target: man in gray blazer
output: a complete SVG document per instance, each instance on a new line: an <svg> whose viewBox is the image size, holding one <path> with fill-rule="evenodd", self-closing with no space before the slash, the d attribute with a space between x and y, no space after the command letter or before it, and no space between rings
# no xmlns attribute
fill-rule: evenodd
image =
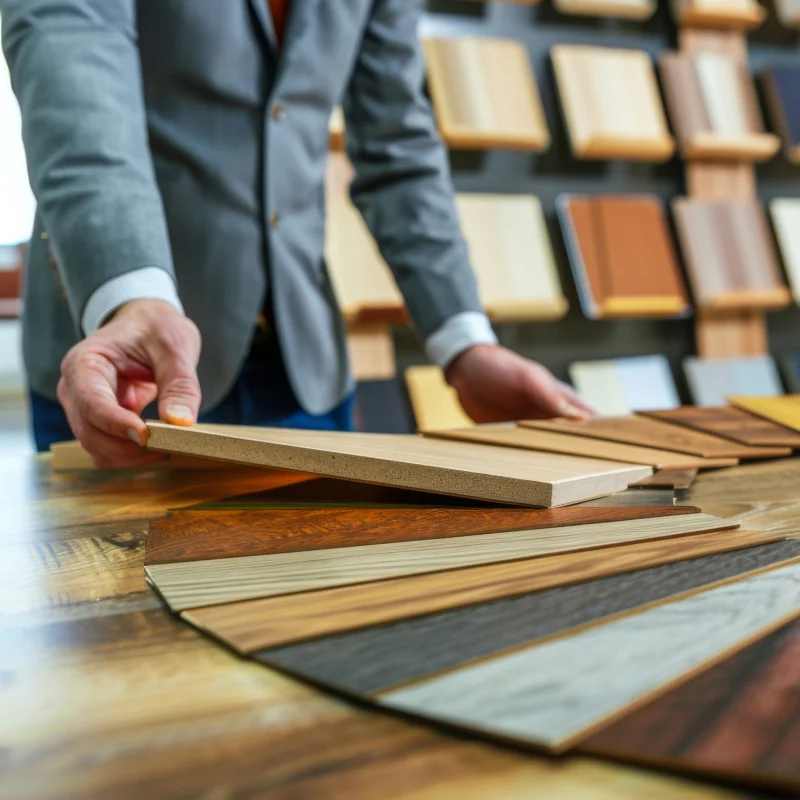
<svg viewBox="0 0 800 800"><path fill-rule="evenodd" d="M340 101L345 112L347 151L356 172L351 192L396 279L429 357L444 368L466 411L478 421L586 413L585 406L543 367L500 347L482 310L455 210L447 162L423 89L423 67L417 37L420 0L1 0L3 46L21 109L29 172L38 207L27 272L23 343L39 447L73 432L102 466L144 463L153 456L140 448L148 435L140 412L157 398L160 418L181 425L203 420L348 429L353 387L346 358L344 328L324 262L324 174L331 109Z"/></svg>

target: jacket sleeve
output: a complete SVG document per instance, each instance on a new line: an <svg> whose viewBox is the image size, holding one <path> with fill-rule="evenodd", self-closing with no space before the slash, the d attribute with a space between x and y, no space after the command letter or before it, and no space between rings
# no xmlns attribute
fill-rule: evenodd
<svg viewBox="0 0 800 800"><path fill-rule="evenodd" d="M417 0L375 0L343 104L345 117L347 152L356 173L350 193L395 277L419 335L426 339L455 315L482 311L474 275L456 213L446 151L438 135L430 106L423 90L424 74L422 54L417 34L421 3Z"/></svg>
<svg viewBox="0 0 800 800"><path fill-rule="evenodd" d="M149 150L136 31L135 0L0 0L3 44L14 90L22 111L22 130L31 184L76 327L80 325L85 305L96 290L111 280L145 267L162 269L175 281L163 207Z"/></svg>

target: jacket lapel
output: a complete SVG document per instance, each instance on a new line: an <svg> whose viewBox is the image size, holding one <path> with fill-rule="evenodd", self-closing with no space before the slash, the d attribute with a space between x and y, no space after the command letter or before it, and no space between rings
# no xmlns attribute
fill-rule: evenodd
<svg viewBox="0 0 800 800"><path fill-rule="evenodd" d="M271 16L268 7L268 0L249 0L256 18L266 38L268 46L273 57L276 57L278 53L277 40Z"/></svg>

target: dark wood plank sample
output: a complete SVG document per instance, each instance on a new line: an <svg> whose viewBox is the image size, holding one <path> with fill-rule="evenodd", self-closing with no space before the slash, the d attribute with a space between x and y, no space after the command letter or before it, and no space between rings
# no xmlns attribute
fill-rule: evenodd
<svg viewBox="0 0 800 800"><path fill-rule="evenodd" d="M597 508L567 507L559 509L491 508L310 508L261 511L197 511L173 512L168 518L151 523L145 564L150 565L376 544L456 537L516 530L529 530L697 513L694 507L661 506L629 508Z"/></svg>
<svg viewBox="0 0 800 800"><path fill-rule="evenodd" d="M453 668L636 609L800 556L800 541L786 541L656 567L623 575L613 576L404 621L379 626L258 653L256 659L356 694L369 694Z"/></svg>
<svg viewBox="0 0 800 800"><path fill-rule="evenodd" d="M580 749L616 759L641 763L778 789L800 796L800 621L795 621L703 673L612 723L587 739Z"/></svg>
<svg viewBox="0 0 800 800"><path fill-rule="evenodd" d="M656 472L651 476L631 484L629 488L665 488L677 490L684 490L690 488L699 470L695 469L674 470L664 469Z"/></svg>
<svg viewBox="0 0 800 800"><path fill-rule="evenodd" d="M705 407L686 406L675 409L639 412L641 415L715 435L751 446L762 446L783 447L787 449L786 456L793 449L800 448L800 433L791 430L731 406L719 407Z"/></svg>

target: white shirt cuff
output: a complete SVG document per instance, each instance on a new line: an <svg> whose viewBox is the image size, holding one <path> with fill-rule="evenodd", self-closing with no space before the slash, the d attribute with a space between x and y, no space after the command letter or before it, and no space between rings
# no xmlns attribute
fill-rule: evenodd
<svg viewBox="0 0 800 800"><path fill-rule="evenodd" d="M477 344L487 344L494 345L498 342L487 316L483 313L477 312L462 312L451 317L432 334L425 342L425 348L428 358L434 363L444 370L454 358L470 347Z"/></svg>
<svg viewBox="0 0 800 800"><path fill-rule="evenodd" d="M91 296L85 307L81 321L84 334L88 336L98 330L109 316L121 306L130 301L142 299L154 299L169 303L182 313L184 312L174 280L168 272L156 267L148 267L131 271L110 280L100 286Z"/></svg>

